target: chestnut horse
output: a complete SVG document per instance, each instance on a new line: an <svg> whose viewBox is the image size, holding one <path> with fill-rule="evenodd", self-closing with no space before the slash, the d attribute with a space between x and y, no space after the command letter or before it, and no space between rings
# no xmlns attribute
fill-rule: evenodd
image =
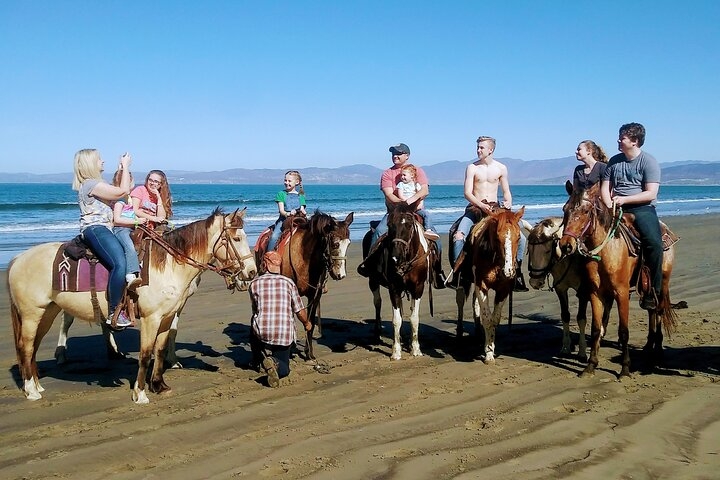
<svg viewBox="0 0 720 480"><path fill-rule="evenodd" d="M561 318L563 325L563 335L561 355L570 355L572 351L572 345L569 326L570 321L569 300L568 293L570 289L575 290L578 301L576 320L579 328L578 357L583 362L587 361L587 343L585 334L587 321L586 313L590 295L585 265L588 260L577 254L563 256L558 244L563 232L563 219L559 217L549 217L532 226L523 220L523 228L527 237L529 282L532 288L539 290L544 288L547 279L552 274L553 281L549 288L556 293L561 309ZM608 308L603 314L603 336L606 329L610 313Z"/></svg>
<svg viewBox="0 0 720 480"><path fill-rule="evenodd" d="M422 356L418 338L420 302L424 292L424 287L429 275L430 249L428 243L423 234L423 229L417 221L414 212L400 206L389 209L388 218L388 230L386 235L378 240L379 244L372 257L377 260L377 265L369 265L369 287L373 295L373 301L375 308L375 333L379 338L381 329L381 312L382 300L380 293L380 286L387 287L391 301L393 314L392 320L394 333L391 359L396 360L401 359L401 346L400 331L404 314L402 296L407 295L411 300L410 312L411 336L410 354L414 356ZM368 257L370 242L364 242L364 257Z"/></svg>
<svg viewBox="0 0 720 480"><path fill-rule="evenodd" d="M572 184L565 184L571 195L564 207L564 232L560 242L561 249L567 254L578 251L589 258L586 267L590 288L590 300L592 308L591 352L589 361L581 376L593 374L598 364L598 357L602 332L603 313L610 308L614 300L617 304L619 320L618 335L622 353L622 365L619 377L630 376L629 333L629 309L631 289L640 257L631 255L627 242L617 231L623 218L605 205L600 196L600 183L596 184L586 190L572 191ZM663 274L662 287L657 310L648 311L649 327L647 342L643 349L650 355L653 365L662 354L663 326L668 334L674 329L676 318L670 302L669 285L674 259L674 247L670 246L663 254L662 270Z"/></svg>
<svg viewBox="0 0 720 480"><path fill-rule="evenodd" d="M498 208L475 224L464 246L460 269L454 275L460 274L459 286L456 290L457 318L457 337L463 337L463 310L466 299L469 295L471 286L474 286L473 297L473 314L477 335L481 332L481 324L484 338L484 363L491 364L495 362L495 330L500 321L502 309L514 286L517 264L516 260L520 236L519 222L526 208L522 207L518 212L514 213L510 209ZM492 288L494 292L494 308L491 315L489 304L489 292Z"/></svg>
<svg viewBox="0 0 720 480"><path fill-rule="evenodd" d="M350 226L353 220L353 211L341 222L327 214L317 211L308 219L297 217L293 223L294 228L289 228L289 242L282 251L281 274L292 279L296 285L300 294L307 298L307 313L314 327L306 335L307 339L305 353L308 360L315 359L312 340L315 329L321 327L318 313L321 299L329 275L333 280L341 280L347 276L347 250L350 243Z"/></svg>
<svg viewBox="0 0 720 480"><path fill-rule="evenodd" d="M163 380L165 350L170 326L175 314L188 298L190 285L203 270L210 269L225 277L229 288L235 288L251 279L256 274L256 266L243 229L244 210L225 215L217 208L208 218L181 227L163 236L164 246L153 243L149 268L149 285L137 287L138 301L137 306L141 314L139 365L137 377L132 390L133 402L140 404L149 402L145 389L148 368L153 353L155 358L149 389L157 394L170 389ZM61 310L72 316L91 322L96 322L89 292L60 292L52 289L52 262L62 243L55 242L37 245L15 257L10 263L7 274L10 298L10 306L19 368L23 383L23 391L29 400L40 400L43 389L39 382L36 355L40 342ZM103 316L107 314L107 304L99 301Z"/></svg>

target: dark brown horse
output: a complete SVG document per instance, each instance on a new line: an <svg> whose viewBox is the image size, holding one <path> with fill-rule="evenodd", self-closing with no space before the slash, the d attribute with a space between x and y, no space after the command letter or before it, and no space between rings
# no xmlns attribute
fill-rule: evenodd
<svg viewBox="0 0 720 480"><path fill-rule="evenodd" d="M288 244L282 248L282 260L281 273L294 281L301 295L306 296L308 317L313 324L313 329L307 333L307 341L305 351L307 359L315 359L312 340L315 329L321 329L319 312L320 302L329 275L333 280L341 280L347 276L347 250L350 243L350 226L353 220L353 211L341 222L327 214L317 211L308 219L298 217L293 223L294 228L288 228L288 237L283 237L282 242L287 238Z"/></svg>
<svg viewBox="0 0 720 480"><path fill-rule="evenodd" d="M460 271L453 274L460 275L459 286L456 290L456 300L458 316L457 325L457 337L463 336L463 311L465 302L473 285L473 316L478 336L482 330L484 338L484 363L490 364L495 362L495 330L500 321L502 309L514 286L517 264L516 259L520 236L519 222L524 212L524 206L516 214L507 209L497 209L477 223L473 228L464 246L461 263ZM489 292L492 288L494 292L494 308L491 314L489 306Z"/></svg>
<svg viewBox="0 0 720 480"><path fill-rule="evenodd" d="M572 186L568 184L568 191L571 195L564 207L564 232L560 242L561 249L567 254L579 251L589 258L586 267L591 291L590 298L592 308L591 351L589 362L580 376L593 374L598 364L598 357L602 332L603 312L610 309L614 300L617 305L619 320L618 335L622 353L622 366L619 377L630 376L629 333L629 309L631 288L637 275L639 257L631 255L627 242L619 233L622 217L606 207L600 196L600 183L585 190L572 191ZM664 253L662 267L663 274L662 289L657 310L648 311L649 323L649 333L644 350L650 354L653 364L662 354L663 326L668 334L675 328L675 314L671 307L669 291L669 284L674 258L674 249L671 245Z"/></svg>
<svg viewBox="0 0 720 480"><path fill-rule="evenodd" d="M403 317L403 295L407 295L412 301L410 320L412 333L410 351L413 356L421 356L418 337L420 303L429 272L430 247L422 233L422 229L413 212L400 206L390 210L388 217L388 233L378 240L380 244L373 254L373 264L369 266L369 286L372 293L375 310L375 333L379 338L381 329L381 312L382 300L380 293L380 285L388 289L393 311L392 319L394 330L393 345L391 358L398 361L401 357L400 329ZM369 242L364 241L364 257L368 256Z"/></svg>
<svg viewBox="0 0 720 480"><path fill-rule="evenodd" d="M572 289L577 292L578 306L576 319L579 327L578 356L581 361L587 361L587 345L585 332L587 320L586 313L590 295L589 283L587 279L586 266L587 258L577 254L563 256L558 244L563 232L563 219L559 217L549 217L532 226L523 220L524 228L528 241L528 262L529 282L532 288L539 290L544 287L550 275L553 279L552 284L548 287L556 293L561 307L561 318L563 325L563 337L561 355L571 355L572 349L569 326L570 321L569 300L568 292ZM607 326L610 311L606 310L603 315L603 336Z"/></svg>

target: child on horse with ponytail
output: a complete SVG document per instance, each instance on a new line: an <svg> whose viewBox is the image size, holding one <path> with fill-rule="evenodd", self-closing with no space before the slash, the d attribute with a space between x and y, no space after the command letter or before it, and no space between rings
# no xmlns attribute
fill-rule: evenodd
<svg viewBox="0 0 720 480"><path fill-rule="evenodd" d="M279 213L279 217L276 221L271 237L268 244L268 251L276 250L281 236L283 224L287 216L300 214L306 216L306 203L304 190L302 184L302 179L300 173L295 170L291 170L285 173L284 182L284 189L277 193L274 200L277 204Z"/></svg>

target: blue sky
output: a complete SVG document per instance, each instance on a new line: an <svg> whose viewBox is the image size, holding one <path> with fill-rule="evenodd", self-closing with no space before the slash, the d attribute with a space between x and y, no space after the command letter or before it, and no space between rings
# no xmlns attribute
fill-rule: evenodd
<svg viewBox="0 0 720 480"><path fill-rule="evenodd" d="M720 1L468 1L464 2L334 1L6 1L0 2L0 172L54 173L71 171L74 152L81 148L98 148L108 162L127 150L133 154L135 169L193 170L204 171L237 168L277 168L330 167L362 163L382 167L390 165L388 146L402 141L411 147L413 163L428 165L450 160L470 161L474 156L477 135L493 135L498 141L496 157L530 160L572 156L579 140L593 139L615 154L618 126L633 121L644 123L648 132L645 148L661 162L688 160L720 161L720 149L713 143L720 132Z"/></svg>

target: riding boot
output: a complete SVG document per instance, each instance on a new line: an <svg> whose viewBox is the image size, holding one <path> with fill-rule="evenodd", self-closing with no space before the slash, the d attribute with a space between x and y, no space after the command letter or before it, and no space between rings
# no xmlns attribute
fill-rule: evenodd
<svg viewBox="0 0 720 480"><path fill-rule="evenodd" d="M515 282L513 290L515 292L528 292L529 290L525 283L524 277L522 271L521 272L522 262L519 260L518 265L516 272Z"/></svg>

